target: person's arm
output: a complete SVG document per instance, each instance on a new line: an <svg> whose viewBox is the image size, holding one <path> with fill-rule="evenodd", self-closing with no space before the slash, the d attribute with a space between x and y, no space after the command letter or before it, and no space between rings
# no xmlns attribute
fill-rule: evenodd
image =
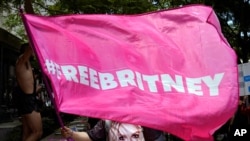
<svg viewBox="0 0 250 141"><path fill-rule="evenodd" d="M28 47L28 49L26 49L21 58L22 58L22 61L25 62L29 61L30 57L33 55L33 51L32 51L31 47Z"/></svg>
<svg viewBox="0 0 250 141"><path fill-rule="evenodd" d="M70 129L71 128L66 127L61 129L61 134L62 132L63 137L67 138L70 137L76 141L102 141L106 139L106 132L105 125L105 121L101 120L94 126L94 127L86 132L75 132Z"/></svg>
<svg viewBox="0 0 250 141"><path fill-rule="evenodd" d="M32 6L32 0L25 0L24 3L24 8L26 13L29 14L35 14Z"/></svg>
<svg viewBox="0 0 250 141"><path fill-rule="evenodd" d="M90 137L88 135L86 132L76 132L67 127L65 127L61 129L61 133L64 138L71 138L75 141L91 141Z"/></svg>

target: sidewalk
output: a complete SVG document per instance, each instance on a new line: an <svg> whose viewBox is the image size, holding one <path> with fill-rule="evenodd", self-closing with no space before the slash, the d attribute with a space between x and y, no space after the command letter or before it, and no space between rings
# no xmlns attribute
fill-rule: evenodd
<svg viewBox="0 0 250 141"><path fill-rule="evenodd" d="M17 128L21 130L21 122L17 119L14 120L9 122L1 123L0 126L0 137L1 141L3 141L7 140L9 136L7 136L15 130L17 130Z"/></svg>

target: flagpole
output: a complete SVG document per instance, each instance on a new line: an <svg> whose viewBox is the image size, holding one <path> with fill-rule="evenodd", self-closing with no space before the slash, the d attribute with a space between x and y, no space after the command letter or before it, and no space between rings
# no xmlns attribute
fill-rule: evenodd
<svg viewBox="0 0 250 141"><path fill-rule="evenodd" d="M54 98L52 94L53 92L53 91L50 84L48 79L42 69L41 68L42 73L40 74L42 74L42 78L45 85L46 89L49 94L51 100L55 110L57 118L62 129L64 126L61 116ZM33 39L31 35L29 27L27 25L26 18L25 20L24 14L22 9L20 7L20 13L24 26L26 30L29 41L34 52L36 56L38 56L37 50L35 49L34 44L32 39ZM39 67L42 68L42 64L40 62L38 57L37 57L38 61ZM67 138L67 141L72 141L72 139L71 138Z"/></svg>

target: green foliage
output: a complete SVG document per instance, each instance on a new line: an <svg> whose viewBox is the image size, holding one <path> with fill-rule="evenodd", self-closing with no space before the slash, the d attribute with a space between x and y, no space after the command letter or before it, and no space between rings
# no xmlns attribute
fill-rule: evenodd
<svg viewBox="0 0 250 141"><path fill-rule="evenodd" d="M57 0L54 5L49 7L49 12L51 15L55 15L64 13L83 14L94 14L92 13L99 14L130 14L141 13L149 11L152 7L151 3L144 0L87 0L89 1L83 0L74 0L72 3L72 0L66 0L68 1L62 0ZM63 11L60 10L63 9Z"/></svg>
<svg viewBox="0 0 250 141"><path fill-rule="evenodd" d="M202 4L211 6L215 11L220 21L223 33L237 53L239 59L243 60L243 62L247 62L250 57L250 38L249 34L250 26L250 0L33 0L33 7L36 13L42 15L51 15L74 14L136 14L148 12L157 10L173 8L182 6L190 4ZM18 9L23 2L23 0L2 0L0 3L0 11L4 11L10 13L6 19L4 25L8 31L15 31L15 34L25 40L26 40L25 32L20 18L18 14ZM228 24L230 20L231 24Z"/></svg>
<svg viewBox="0 0 250 141"><path fill-rule="evenodd" d="M9 14L8 17L8 18L3 24L6 28L7 31L14 31L16 35L26 41L27 41L26 30L25 32L24 27L22 23L20 15L16 13L11 13L13 14Z"/></svg>
<svg viewBox="0 0 250 141"><path fill-rule="evenodd" d="M20 4L21 0L0 0L0 12L4 11L7 12L11 12L11 10L16 9Z"/></svg>
<svg viewBox="0 0 250 141"><path fill-rule="evenodd" d="M35 13L40 15L44 15L79 14L94 14L92 13L99 14L133 14L142 13L155 10L155 9L151 2L148 2L144 0L86 0L49 0L33 0L33 6ZM1 2L2 6L0 6L0 11L4 11L9 13L8 16L3 24L5 26L6 30L15 34L23 40L27 40L27 38L21 19L19 15L19 8L23 5L23 1L17 0L3 0ZM11 9L13 10L6 10Z"/></svg>

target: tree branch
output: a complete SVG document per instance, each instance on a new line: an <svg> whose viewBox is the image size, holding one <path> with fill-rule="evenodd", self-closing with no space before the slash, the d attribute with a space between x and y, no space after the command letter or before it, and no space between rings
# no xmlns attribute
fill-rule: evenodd
<svg viewBox="0 0 250 141"><path fill-rule="evenodd" d="M24 8L26 13L31 14L35 14L33 8L31 0L25 0L24 3Z"/></svg>

